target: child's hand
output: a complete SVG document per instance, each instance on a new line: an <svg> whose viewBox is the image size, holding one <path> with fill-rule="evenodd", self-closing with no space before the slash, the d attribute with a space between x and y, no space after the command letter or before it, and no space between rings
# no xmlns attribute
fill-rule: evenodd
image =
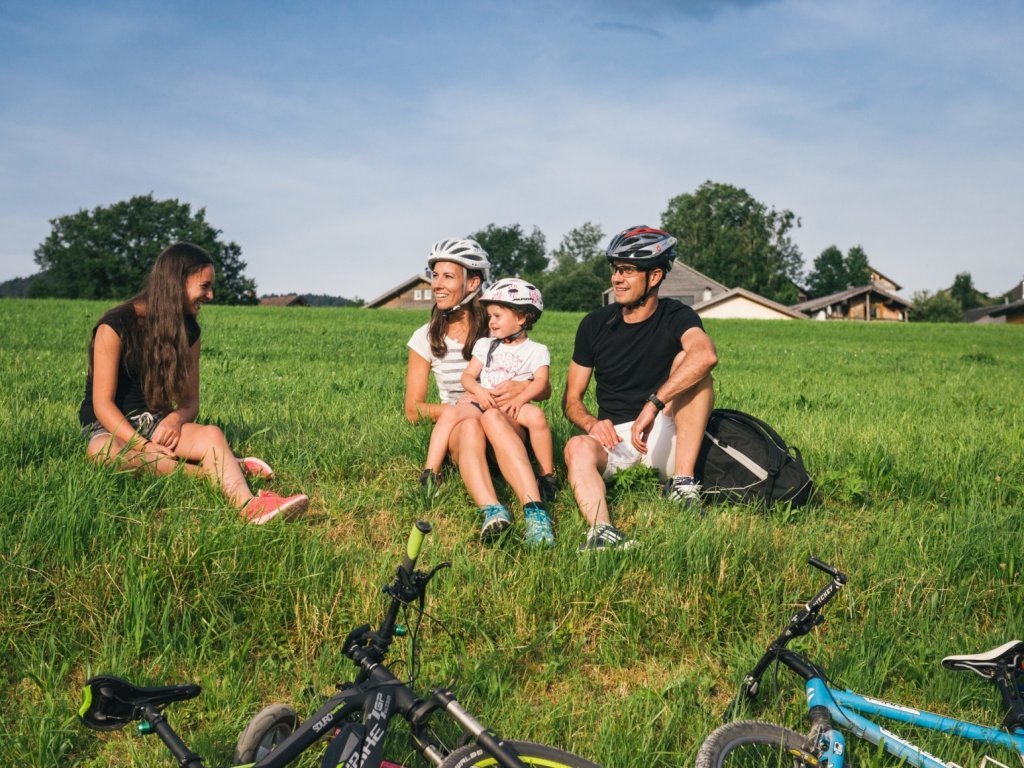
<svg viewBox="0 0 1024 768"><path fill-rule="evenodd" d="M517 419L520 410L524 403L521 399L517 397L508 401L506 405L502 406L502 410L513 419Z"/></svg>

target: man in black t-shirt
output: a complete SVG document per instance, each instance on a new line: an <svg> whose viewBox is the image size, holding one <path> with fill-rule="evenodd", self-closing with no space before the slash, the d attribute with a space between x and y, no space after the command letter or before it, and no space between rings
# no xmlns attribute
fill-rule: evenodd
<svg viewBox="0 0 1024 768"><path fill-rule="evenodd" d="M700 511L700 486L694 478L695 463L714 400L711 372L717 363L715 347L694 310L675 300L658 298L658 291L674 259L675 238L661 230L640 226L621 231L609 244L606 255L612 265L613 303L587 314L578 328L562 406L567 419L587 434L572 437L564 447L569 478L580 512L590 525L583 550L627 547L633 542L612 525L607 503L605 480L624 468L640 464L655 468L665 481L665 496L695 513ZM596 380L597 415L592 415L582 401L592 377Z"/></svg>

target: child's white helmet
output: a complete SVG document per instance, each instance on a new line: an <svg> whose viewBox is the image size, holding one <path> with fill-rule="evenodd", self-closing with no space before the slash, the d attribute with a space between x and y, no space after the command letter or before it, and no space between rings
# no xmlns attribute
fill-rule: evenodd
<svg viewBox="0 0 1024 768"><path fill-rule="evenodd" d="M538 318L543 311L543 301L540 290L533 285L519 278L503 278L492 285L484 292L481 298L481 303L486 304L496 303L520 310L532 310Z"/></svg>

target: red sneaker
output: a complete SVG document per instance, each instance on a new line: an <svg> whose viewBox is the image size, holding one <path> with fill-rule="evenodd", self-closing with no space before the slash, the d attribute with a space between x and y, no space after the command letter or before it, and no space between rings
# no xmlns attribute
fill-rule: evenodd
<svg viewBox="0 0 1024 768"><path fill-rule="evenodd" d="M247 477L253 478L272 479L275 474L272 468L264 461L256 457L246 457L239 460L239 464L242 471Z"/></svg>
<svg viewBox="0 0 1024 768"><path fill-rule="evenodd" d="M242 509L242 514L248 522L257 525L265 524L281 514L286 520L294 520L300 517L307 510L309 503L309 497L303 493L288 497L283 497L270 491L261 491Z"/></svg>

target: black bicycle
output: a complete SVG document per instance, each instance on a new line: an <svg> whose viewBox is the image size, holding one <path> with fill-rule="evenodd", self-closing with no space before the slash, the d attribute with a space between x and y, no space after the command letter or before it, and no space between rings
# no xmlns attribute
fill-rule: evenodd
<svg viewBox="0 0 1024 768"><path fill-rule="evenodd" d="M301 724L294 709L285 703L268 706L252 719L238 739L232 765L271 768L286 766L319 741L329 740L321 758L322 768L404 768L383 758L384 738L391 720L397 715L407 720L414 749L430 764L442 768L467 768L499 765L509 768L540 766L547 768L601 768L596 764L565 751L532 742L503 740L473 717L446 688L436 688L424 700L384 664L394 638L406 632L398 622L400 610L411 609L422 618L427 584L438 571L451 565L445 562L426 572L414 570L424 538L432 530L429 522L416 522L408 540L406 551L393 582L383 588L391 603L378 630L366 624L353 629L344 640L343 651L360 669L354 682L345 683ZM202 689L196 684L141 687L114 676L97 676L86 681L79 716L85 725L99 731L115 730L137 721L140 734L157 734L181 768L203 768L203 759L188 747L170 725L162 712L169 704L197 697ZM434 716L446 716L462 734L457 747L447 747L436 734Z"/></svg>

